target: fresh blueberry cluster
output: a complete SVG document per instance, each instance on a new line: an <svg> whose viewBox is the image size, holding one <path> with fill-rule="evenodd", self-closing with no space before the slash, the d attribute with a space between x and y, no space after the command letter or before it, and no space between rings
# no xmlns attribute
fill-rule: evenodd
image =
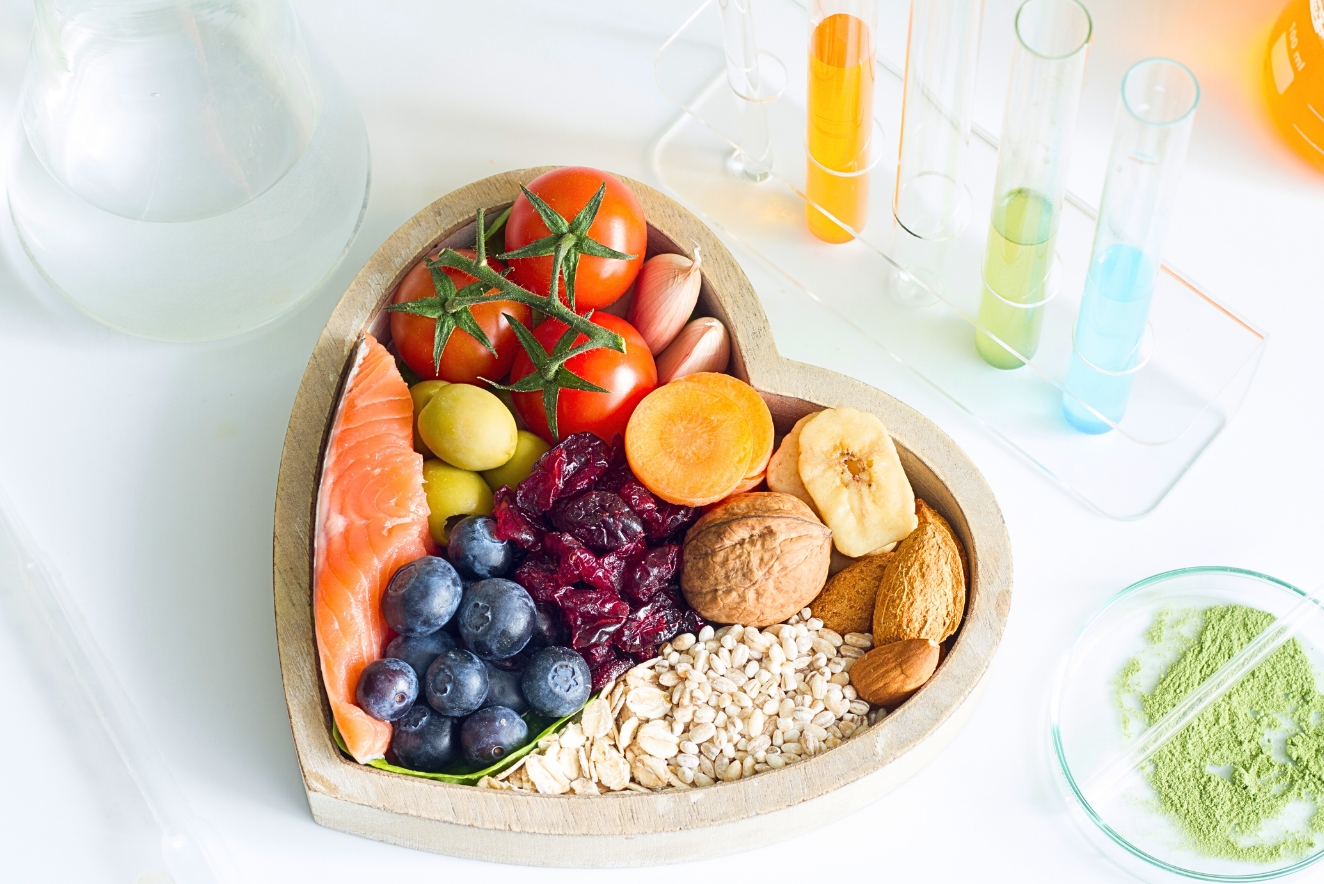
<svg viewBox="0 0 1324 884"><path fill-rule="evenodd" d="M530 711L555 719L577 712L589 698L592 679L587 662L574 650L560 646L561 624L519 584L507 578L516 565L517 545L496 538L493 518L470 515L451 530L445 558L427 555L398 569L382 597L382 613L387 625L397 634L387 646L384 657L365 666L355 692L359 708L376 719L395 722L391 747L394 762L412 770L448 773L463 764L475 769L490 766L529 742L529 730L523 715Z"/></svg>

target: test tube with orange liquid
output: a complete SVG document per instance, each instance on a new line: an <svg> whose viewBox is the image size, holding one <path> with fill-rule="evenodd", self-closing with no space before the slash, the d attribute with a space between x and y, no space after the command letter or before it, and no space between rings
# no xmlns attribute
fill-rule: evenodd
<svg viewBox="0 0 1324 884"><path fill-rule="evenodd" d="M1324 171L1324 0L1292 0L1284 10L1271 32L1265 63L1265 82L1266 98L1271 117L1287 142L1310 163Z"/></svg>
<svg viewBox="0 0 1324 884"><path fill-rule="evenodd" d="M873 125L877 10L875 0L815 0L811 3L808 87L806 218L809 229L816 237L831 243L849 242L866 225L868 213L868 183Z"/></svg>

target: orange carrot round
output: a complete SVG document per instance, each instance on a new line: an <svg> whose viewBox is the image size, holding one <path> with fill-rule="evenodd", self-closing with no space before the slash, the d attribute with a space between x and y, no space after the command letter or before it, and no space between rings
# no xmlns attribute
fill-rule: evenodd
<svg viewBox="0 0 1324 884"><path fill-rule="evenodd" d="M752 480L763 473L772 454L775 432L771 413L763 398L748 384L730 375L714 372L702 372L682 377L679 382L705 385L712 391L735 401L741 408L750 426L752 435L751 460L745 472L745 477Z"/></svg>
<svg viewBox="0 0 1324 884"><path fill-rule="evenodd" d="M717 393L702 384L672 383L652 391L637 407L626 426L625 443L627 459L636 477L655 495L673 504L701 507L731 494L745 479L753 443L753 432L741 406L732 399Z"/></svg>

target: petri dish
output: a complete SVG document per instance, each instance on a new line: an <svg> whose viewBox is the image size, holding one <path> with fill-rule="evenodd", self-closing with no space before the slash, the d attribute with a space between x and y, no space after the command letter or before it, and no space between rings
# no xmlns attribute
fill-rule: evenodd
<svg viewBox="0 0 1324 884"><path fill-rule="evenodd" d="M1324 836L1318 837L1308 851L1271 862L1255 862L1205 855L1159 805L1157 794L1141 772L1134 773L1110 797L1088 800L1085 786L1090 776L1129 744L1144 728L1125 712L1125 701L1119 699L1119 676L1130 659L1142 659L1139 681L1147 691L1181 652L1180 640L1155 645L1148 636L1162 615L1192 631L1200 621L1184 615L1214 606L1237 604L1284 616L1306 595L1302 590L1272 577L1247 570L1219 567L1195 567L1158 574L1136 583L1113 596L1084 624L1065 656L1055 680L1049 707L1049 762L1070 817L1087 839L1109 859L1141 880L1152 882L1195 881L1234 882L1269 881L1296 873L1324 858ZM1317 689L1324 689L1324 616L1309 617L1296 636L1313 667ZM1282 819L1289 827L1309 817L1314 808L1289 806ZM1284 830L1273 826L1261 834L1272 836Z"/></svg>

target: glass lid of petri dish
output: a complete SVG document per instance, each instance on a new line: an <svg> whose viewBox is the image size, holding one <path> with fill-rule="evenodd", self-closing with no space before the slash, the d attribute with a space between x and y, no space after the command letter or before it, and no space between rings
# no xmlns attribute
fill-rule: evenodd
<svg viewBox="0 0 1324 884"><path fill-rule="evenodd" d="M1062 662L1050 699L1049 758L1068 813L1081 832L1106 856L1141 880L1247 882L1277 879L1304 869L1324 856L1324 598L1262 574L1233 568L1199 567L1163 573L1138 582L1114 596L1082 627Z"/></svg>

